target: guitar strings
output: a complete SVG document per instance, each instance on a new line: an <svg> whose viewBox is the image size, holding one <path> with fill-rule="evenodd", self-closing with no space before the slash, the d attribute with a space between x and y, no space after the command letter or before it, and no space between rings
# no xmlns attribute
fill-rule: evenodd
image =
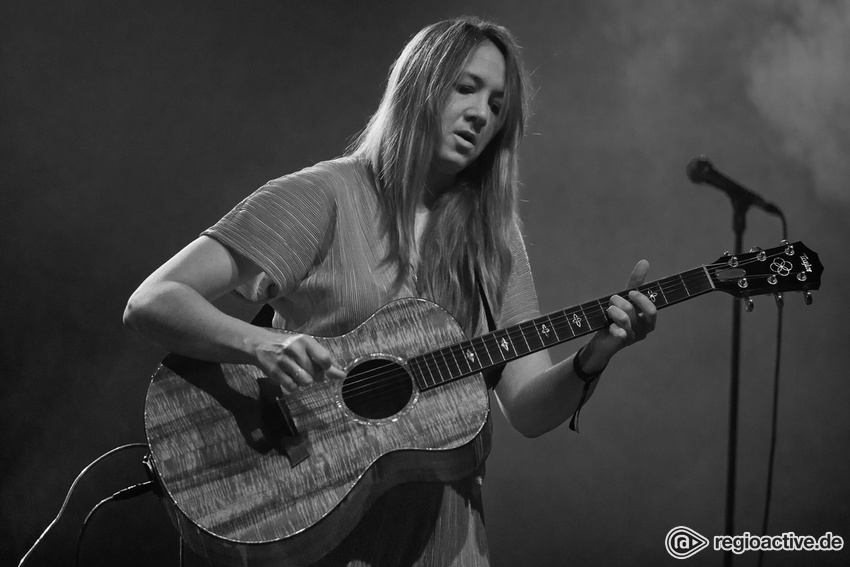
<svg viewBox="0 0 850 567"><path fill-rule="evenodd" d="M458 355L463 356L463 342L457 345L422 355L408 360L412 363L419 361L419 374L424 377L423 368L433 376L435 369L440 378L439 380L434 379L434 386L448 381L443 376L443 368L453 378L458 377L463 374L473 374L491 365L477 365L477 369L467 362L468 370L462 370L463 366L457 362ZM692 273L684 277L672 277L666 281L653 282L646 287L647 289L657 285L662 291L668 294L684 289L688 295L692 296L687 290L686 285L689 281L692 285L696 275L705 276L701 269L696 269L696 273ZM360 380L364 385L360 387L353 387L348 390L352 395L366 394L386 386L380 378L381 373L376 373ZM569 330L568 324L563 324L563 319L572 313L578 313L572 310L571 312L548 317L554 327L561 327L565 330ZM400 376L408 377L406 372L393 371L388 378L394 381ZM514 339L518 336L523 337L525 332L518 328L518 331L505 333L505 335ZM586 308L594 308L593 302L583 305L578 309L584 312ZM583 312L587 321L600 318L594 315L588 316ZM485 341L484 337L477 337L467 342L471 343L476 340ZM546 347L545 341L541 339L540 348ZM429 354L434 362L428 363L427 358ZM451 367L457 368L461 373L451 371ZM601 307L603 301L597 300L596 305ZM399 386L407 388L406 380ZM415 379L416 369L411 367L412 372ZM489 352L489 348L484 344L485 352ZM442 362L436 357L441 354ZM726 269L727 265L723 264L721 269ZM492 336L488 338L495 340Z"/></svg>
<svg viewBox="0 0 850 567"><path fill-rule="evenodd" d="M486 343L487 338L496 340L492 332L448 347L413 357L407 362L412 363L419 361L419 375L424 379L417 382L423 382L428 386L426 372L432 376L433 386L450 381L462 375L473 374L493 365L476 363L476 369L463 354L463 350L472 346L475 341ZM655 287L665 295L672 295L684 291L688 298L694 296L688 290L688 283L705 280L705 271L701 267L638 287L648 291ZM594 327L592 319L601 318L597 314L587 315L586 310L596 309L603 310L605 302L600 299L580 305L572 310L538 318L547 318L555 328L556 335L558 330L569 331L570 338L577 338L569 327L567 320L571 315L581 312L585 319ZM361 386L353 386L347 390L352 396L365 395L385 387L385 380L397 381L400 374L406 378L408 373L401 367L397 367L382 380L380 372L359 379ZM525 338L526 334L520 327L532 323L528 321L512 326L513 330L503 330L502 335L513 340L519 338L529 346ZM704 266L711 276L730 268L728 261ZM765 261L756 259L740 260L738 266ZM458 356L467 361L468 370L462 370L463 365L457 362ZM547 346L547 340L539 336L541 349ZM447 380L443 376L443 369L451 377ZM485 352L489 354L490 348L483 344ZM459 372L452 372L451 367L457 368ZM415 380L416 369L411 368ZM710 287L698 292L711 291ZM439 376L439 380L433 378L435 373ZM406 380L400 387L406 387ZM433 362L428 362L429 355ZM503 363L504 359L494 364ZM672 303L668 301L663 307Z"/></svg>
<svg viewBox="0 0 850 567"><path fill-rule="evenodd" d="M493 363L490 348L486 344L487 339L496 340L496 331L449 346L409 358L407 366L410 372L402 366L394 365L388 369L366 372L344 385L347 400L364 396L372 396L377 392L381 398L408 387L408 380L412 378L420 385L435 386L451 381L464 375L475 374L493 365L503 363L506 359ZM501 335L513 341L520 338L527 347L526 332L520 327L545 318L551 323L556 337L562 334L569 336L568 340L578 337L570 328L569 317L580 312L594 331L593 319L605 317L595 313L588 316L587 310L604 311L607 300L597 299L566 310L520 323L502 331ZM688 289L688 284L705 281L706 271L713 277L720 272L732 268L727 261L707 265L639 286L638 289L649 291L656 287L663 295L676 295L684 291L687 296L667 303L661 307L695 296ZM474 341L480 342L492 363L478 364L473 368L471 361L462 353L467 347L475 348ZM765 260L759 260L755 257L738 261L737 268L783 255L778 253L765 256ZM538 336L541 349L563 341L558 339L551 342ZM457 359L458 355L467 362L468 370L463 370ZM700 294L713 290L713 286L696 292ZM431 376L433 384L428 384L426 372ZM764 278L768 275L757 275L749 279ZM451 378L445 379L443 370ZM452 372L453 367L459 371ZM439 375L439 380L433 377Z"/></svg>
<svg viewBox="0 0 850 567"><path fill-rule="evenodd" d="M408 362L412 363L418 361L420 372L426 385L434 385L447 381L443 376L443 370L452 366L460 368L464 366L457 361L458 358L464 359L468 368L462 373L475 373L492 365L504 362L504 357L500 360L493 361L489 353L491 349L486 344L488 340L496 343L497 339L494 333L489 333L443 349L440 349L411 358ZM528 326L534 321L545 319L554 327L555 342L539 336L541 348L560 341L558 335L566 335L572 338L577 337L570 328L568 321L571 315L581 313L593 328L594 320L605 320L604 316L594 313L587 315L587 311L603 309L601 300L580 305L571 311L547 315L515 325L512 330L502 330L501 334L513 342L519 339L528 346L525 337L527 332L519 327ZM697 275L701 281L705 281L705 274L701 268L696 268L696 274L685 272L685 278L675 276L649 284L647 288L655 287L668 296L684 289L687 293L687 283L693 284ZM475 342L482 343L485 351L491 359L490 363L482 364L474 362L463 356L463 351L471 347L475 349ZM428 374L431 374L433 384L428 384ZM458 373L449 372L450 376ZM432 376L439 375L438 379Z"/></svg>

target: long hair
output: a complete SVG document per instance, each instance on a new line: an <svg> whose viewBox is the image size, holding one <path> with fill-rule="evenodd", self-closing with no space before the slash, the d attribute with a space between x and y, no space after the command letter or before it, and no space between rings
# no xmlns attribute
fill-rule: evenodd
<svg viewBox="0 0 850 567"><path fill-rule="evenodd" d="M423 29L409 41L391 68L386 89L378 109L349 150L349 154L364 157L370 162L378 188L382 229L389 245L384 261L397 265L397 286L413 274L420 294L444 306L469 332L477 328L480 303L477 299L476 269L479 274L494 313L498 313L511 268L510 237L517 213L518 189L517 149L523 136L529 96L528 80L522 64L518 44L506 28L474 18L465 17L436 23ZM415 273L411 274L411 259L416 258L414 229L417 204L425 201L426 181L440 133L442 112L467 62L480 44L488 40L495 44L505 58L505 85L502 126L475 162L460 173L455 188L442 194L431 209L429 222L422 235Z"/></svg>

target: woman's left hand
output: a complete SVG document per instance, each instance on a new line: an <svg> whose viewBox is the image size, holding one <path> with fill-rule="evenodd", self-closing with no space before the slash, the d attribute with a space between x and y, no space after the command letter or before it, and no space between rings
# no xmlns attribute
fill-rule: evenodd
<svg viewBox="0 0 850 567"><path fill-rule="evenodd" d="M589 372L597 369L601 370L615 353L624 348L642 340L655 329L657 310L653 302L643 294L635 290L644 282L649 269L649 263L645 260L640 260L629 277L628 289L633 290L628 293L629 300L617 295L610 297L607 314L611 322L608 327L597 332L588 344L586 362Z"/></svg>

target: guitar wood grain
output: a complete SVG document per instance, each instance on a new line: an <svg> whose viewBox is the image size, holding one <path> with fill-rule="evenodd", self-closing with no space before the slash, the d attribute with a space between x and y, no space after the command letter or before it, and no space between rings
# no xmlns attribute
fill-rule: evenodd
<svg viewBox="0 0 850 567"><path fill-rule="evenodd" d="M353 414L342 401L342 380L318 382L285 397L291 416L306 444L309 458L294 467L278 448L266 414L270 405L262 400L258 380L265 378L258 368L246 365L208 363L170 355L155 373L147 395L145 421L153 464L161 481L165 503L182 536L196 552L219 565L267 565L276 564L297 565L317 560L350 532L371 504L390 487L409 481L449 482L470 476L483 462L489 449L489 398L483 378L479 375L424 391L413 388L414 394L404 409L386 419L368 420ZM459 326L443 309L422 299L405 299L390 303L348 334L332 338L316 338L332 352L337 365L347 372L362 362L376 357L404 361L425 351L456 343L466 338Z"/></svg>

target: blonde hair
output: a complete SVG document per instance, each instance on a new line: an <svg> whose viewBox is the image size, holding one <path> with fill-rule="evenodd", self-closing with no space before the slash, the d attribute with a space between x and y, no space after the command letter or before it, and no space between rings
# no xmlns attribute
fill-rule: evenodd
<svg viewBox="0 0 850 567"><path fill-rule="evenodd" d="M381 205L382 230L389 243L385 262L397 264L397 285L415 274L419 293L448 309L469 333L478 326L479 310L476 268L496 317L498 313L511 268L510 238L517 211L518 190L517 149L523 136L529 96L528 80L521 61L518 44L507 29L490 22L466 17L437 23L423 29L409 41L391 68L387 87L377 110L349 150L349 154L366 157L374 171ZM505 91L502 110L503 124L478 159L458 176L457 187L441 195L432 208L429 223L422 236L420 258L414 274L410 274L416 207L425 197L426 181L440 133L441 115L451 92L470 57L481 43L489 40L499 49L505 60Z"/></svg>

